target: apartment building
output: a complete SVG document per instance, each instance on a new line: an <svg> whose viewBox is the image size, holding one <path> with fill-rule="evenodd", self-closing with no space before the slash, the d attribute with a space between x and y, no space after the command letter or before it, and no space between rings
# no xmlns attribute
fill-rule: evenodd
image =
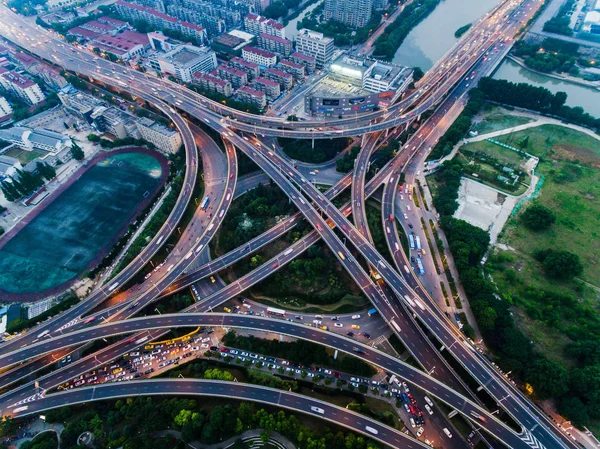
<svg viewBox="0 0 600 449"><path fill-rule="evenodd" d="M305 69L304 65L298 64L291 60L285 59L280 61L279 65L278 65L281 70L292 75L296 80L302 80L305 76Z"/></svg>
<svg viewBox="0 0 600 449"><path fill-rule="evenodd" d="M266 107L266 94L259 90L252 88L248 86L245 86L237 90L237 96L240 101L247 102L253 104L261 109Z"/></svg>
<svg viewBox="0 0 600 449"><path fill-rule="evenodd" d="M285 27L280 23L274 20L258 15L250 13L244 17L244 29L248 32L256 36L258 36L263 33L281 38L285 38Z"/></svg>
<svg viewBox="0 0 600 449"><path fill-rule="evenodd" d="M322 68L331 61L334 49L334 42L332 38L326 37L321 33L306 29L301 29L296 36L296 51L302 54L315 57L316 67ZM297 61L292 57L293 60L298 63L303 63Z"/></svg>
<svg viewBox="0 0 600 449"><path fill-rule="evenodd" d="M235 57L229 60L229 66L242 70L248 75L248 80L252 80L256 77L260 76L260 69L257 63L247 61L239 57Z"/></svg>
<svg viewBox="0 0 600 449"><path fill-rule="evenodd" d="M13 111L12 107L4 97L0 96L0 122L8 119L9 118Z"/></svg>
<svg viewBox="0 0 600 449"><path fill-rule="evenodd" d="M293 44L290 40L276 36L273 36L265 33L261 33L258 38L258 43L259 47L263 49L277 54L283 57L289 56L293 51Z"/></svg>
<svg viewBox="0 0 600 449"><path fill-rule="evenodd" d="M224 65L219 65L216 70L218 76L224 79L229 80L234 88L237 89L247 84L248 84L248 74L242 70L233 67L229 67Z"/></svg>
<svg viewBox="0 0 600 449"><path fill-rule="evenodd" d="M272 101L278 98L281 93L280 85L279 82L270 80L270 79L263 77L259 77L253 80L253 87L260 91L264 92L266 96L267 100Z"/></svg>
<svg viewBox="0 0 600 449"><path fill-rule="evenodd" d="M242 49L242 56L245 61L252 62L260 66L267 67L272 67L276 65L277 61L277 57L274 53L254 47L247 46Z"/></svg>
<svg viewBox="0 0 600 449"><path fill-rule="evenodd" d="M370 20L373 6L373 0L325 0L324 5L324 12L323 12L325 20L334 20L340 22L353 28L361 28L366 26Z"/></svg>
<svg viewBox="0 0 600 449"><path fill-rule="evenodd" d="M276 68L270 68L265 71L265 77L273 81L277 82L282 90L288 90L292 88L293 84L293 75L289 73L283 71Z"/></svg>
<svg viewBox="0 0 600 449"><path fill-rule="evenodd" d="M296 52L290 55L290 59L294 62L304 67L307 74L313 74L316 69L316 57L308 55L298 52Z"/></svg>
<svg viewBox="0 0 600 449"><path fill-rule="evenodd" d="M233 90L232 83L228 80L216 76L212 73L208 73L196 72L194 75L194 82L201 86L204 90L218 93L227 97L232 96Z"/></svg>
<svg viewBox="0 0 600 449"><path fill-rule="evenodd" d="M13 92L29 104L34 105L44 101L45 96L38 85L30 79L26 78L15 72L10 71L0 66L0 85L5 89Z"/></svg>

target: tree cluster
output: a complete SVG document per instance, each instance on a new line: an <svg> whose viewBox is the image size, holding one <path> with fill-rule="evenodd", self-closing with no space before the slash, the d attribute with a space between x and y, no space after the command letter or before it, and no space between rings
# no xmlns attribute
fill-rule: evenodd
<svg viewBox="0 0 600 449"><path fill-rule="evenodd" d="M363 437L344 431L336 431L326 427L317 430L301 423L296 416L282 411L270 412L252 403L242 402L237 405L228 404L215 406L211 409L203 408L196 400L183 398L155 399L148 397L136 397L115 401L89 404L79 415L74 415L75 407L66 407L46 412L46 420L50 423L66 421L66 426L61 435L61 447L68 449L77 448L75 439L83 430L92 430L96 437L94 443L97 448L120 447L127 449L184 449L185 443L175 441L172 437L156 438L151 434L169 428L180 429L184 442L199 441L203 444L217 444L247 430L259 428L264 430L261 437L265 443L269 440L271 432L277 431L290 440L300 449L375 449L379 447ZM243 448L242 442L235 442L234 449Z"/></svg>
<svg viewBox="0 0 600 449"><path fill-rule="evenodd" d="M249 241L267 230L268 220L276 216L287 215L294 212L295 208L284 193L274 185L266 186L261 184L237 199L231 205L229 211L222 223L219 233L219 246L222 251L227 252Z"/></svg>
<svg viewBox="0 0 600 449"><path fill-rule="evenodd" d="M348 138L318 139L314 140L314 149L312 140L288 138L278 138L279 144L287 155L292 158L303 162L312 163L322 163L330 160L347 147L352 140Z"/></svg>
<svg viewBox="0 0 600 449"><path fill-rule="evenodd" d="M487 100L512 106L533 110L542 113L555 115L567 121L596 129L600 129L600 118L595 118L587 113L580 107L571 107L564 105L568 95L564 92L558 92L554 94L547 89L542 87L537 87L524 83L514 83L504 80L498 80L486 77L480 80L478 87L484 93Z"/></svg>
<svg viewBox="0 0 600 449"><path fill-rule="evenodd" d="M556 221L556 217L553 211L539 203L534 203L526 208L520 216L520 219L526 227L533 231L540 231L548 229Z"/></svg>
<svg viewBox="0 0 600 449"><path fill-rule="evenodd" d="M454 159L444 161L441 168L436 172L434 176L437 183L438 187L433 197L433 204L436 209L441 215L450 216L458 209L458 191L460 186L463 170L463 166L461 162L454 158Z"/></svg>
<svg viewBox="0 0 600 449"><path fill-rule="evenodd" d="M12 203L24 197L28 197L45 184L45 180L52 180L56 175L55 169L46 163L36 162L36 171L30 172L18 169L16 171L16 177L10 177L10 180L4 180L0 182L0 187L6 199Z"/></svg>
<svg viewBox="0 0 600 449"><path fill-rule="evenodd" d="M264 9L263 14L267 17L272 19L276 19L286 17L290 9L296 9L300 4L302 0L277 0L270 3L268 7Z"/></svg>
<svg viewBox="0 0 600 449"><path fill-rule="evenodd" d="M84 159L84 153L80 146L75 142L73 140L70 152L72 156L75 160L80 161Z"/></svg>
<svg viewBox="0 0 600 449"><path fill-rule="evenodd" d="M484 96L480 89L473 88L469 92L469 99L464 109L461 113L435 145L428 158L430 160L439 159L449 154L454 146L463 138L471 126L473 117L480 111L484 103Z"/></svg>
<svg viewBox="0 0 600 449"><path fill-rule="evenodd" d="M566 280L570 280L583 273L583 265L582 265L578 255L565 250L546 249L537 251L534 256L541 263L546 276L552 279Z"/></svg>
<svg viewBox="0 0 600 449"><path fill-rule="evenodd" d="M336 171L343 173L349 172L353 167L356 159L360 151L360 146L353 146L344 156L336 160Z"/></svg>

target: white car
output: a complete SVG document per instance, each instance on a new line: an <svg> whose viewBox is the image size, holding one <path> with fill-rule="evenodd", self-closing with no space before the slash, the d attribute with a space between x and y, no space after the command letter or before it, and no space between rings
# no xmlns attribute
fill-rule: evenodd
<svg viewBox="0 0 600 449"><path fill-rule="evenodd" d="M424 430L424 428L423 427L419 427L419 428L416 433L417 437L419 437L423 434Z"/></svg>
<svg viewBox="0 0 600 449"><path fill-rule="evenodd" d="M342 325L344 324L338 322L334 323L335 328L336 327L340 327L340 328L344 326Z"/></svg>
<svg viewBox="0 0 600 449"><path fill-rule="evenodd" d="M428 404L424 404L426 405L424 406L428 413L431 415L433 414L433 410L432 410L431 406L428 405Z"/></svg>
<svg viewBox="0 0 600 449"><path fill-rule="evenodd" d="M452 438L452 433L447 429L449 428L443 428L444 433L445 433L448 438Z"/></svg>
<svg viewBox="0 0 600 449"><path fill-rule="evenodd" d="M351 319L352 318L354 320L360 319L361 317L361 315L359 314L355 315L352 315Z"/></svg>
<svg viewBox="0 0 600 449"><path fill-rule="evenodd" d="M412 417L409 419L411 427L415 428L416 426L414 419Z"/></svg>
<svg viewBox="0 0 600 449"><path fill-rule="evenodd" d="M201 343L201 348L209 348L209 345L205 343L203 343L202 345Z"/></svg>

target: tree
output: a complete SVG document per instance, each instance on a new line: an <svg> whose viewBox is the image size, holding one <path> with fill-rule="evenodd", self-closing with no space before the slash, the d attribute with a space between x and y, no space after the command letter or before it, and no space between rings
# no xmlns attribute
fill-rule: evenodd
<svg viewBox="0 0 600 449"><path fill-rule="evenodd" d="M84 159L85 155L83 151L79 145L75 142L73 140L70 152L72 156L75 160L80 161ZM88 138L89 140L89 135Z"/></svg>
<svg viewBox="0 0 600 449"><path fill-rule="evenodd" d="M56 171L53 167L46 163L42 163L38 161L36 164L36 168L38 172L41 176L47 180L49 180L53 179L56 175Z"/></svg>
<svg viewBox="0 0 600 449"><path fill-rule="evenodd" d="M547 229L556 221L556 216L550 209L538 203L534 203L526 209L521 215L520 219L526 227L533 231L539 231Z"/></svg>
<svg viewBox="0 0 600 449"><path fill-rule="evenodd" d="M583 266L578 255L565 250L552 250L548 249L535 255L538 257L543 257L542 266L547 277L562 280L570 280L576 276L580 275L583 271Z"/></svg>
<svg viewBox="0 0 600 449"><path fill-rule="evenodd" d="M540 357L530 365L526 372L525 380L534 387L534 394L540 399L556 398L561 396L568 391L568 373L564 368L556 363L545 358Z"/></svg>

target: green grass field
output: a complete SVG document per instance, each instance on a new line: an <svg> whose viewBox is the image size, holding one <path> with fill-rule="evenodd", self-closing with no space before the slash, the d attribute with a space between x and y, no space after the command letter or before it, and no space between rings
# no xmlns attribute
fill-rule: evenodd
<svg viewBox="0 0 600 449"><path fill-rule="evenodd" d="M563 282L547 278L543 273L539 264L533 257L534 251L547 248L562 249L578 254L584 267L581 279L600 288L600 240L598 230L600 222L600 141L582 133L561 126L545 125L503 137L507 141L517 141L529 135L529 145L525 150L541 159L535 173L543 178L537 201L554 211L557 222L547 231L531 232L520 223L518 214L510 218L500 236L500 241L513 249L508 251L497 250L488 263L488 268L502 293L508 293L513 303L519 307L515 316L517 322L534 342L539 350L554 359L568 364L569 360L565 357L564 346L569 340L564 333L569 325L579 326L578 319L559 312L554 324L534 318L536 309L541 310L546 306L539 290L551 291L575 296L578 304L578 315L584 310L597 315L600 311L598 304L599 293L577 281Z"/></svg>
<svg viewBox="0 0 600 449"><path fill-rule="evenodd" d="M473 124L472 129L482 134L510 128L531 122L532 119L525 117L513 115L505 109L491 104L486 104Z"/></svg>
<svg viewBox="0 0 600 449"><path fill-rule="evenodd" d="M29 151L23 150L19 148L14 148L4 153L4 155L16 158L20 162L22 166L24 166L33 160L38 157L43 156L44 153L36 151Z"/></svg>
<svg viewBox="0 0 600 449"><path fill-rule="evenodd" d="M156 189L161 169L158 160L148 154L132 153L119 155L103 160L91 168L67 189L4 246L0 251L0 288L13 293L33 293L49 289L68 281L79 275L123 225L130 220L139 203Z"/></svg>

